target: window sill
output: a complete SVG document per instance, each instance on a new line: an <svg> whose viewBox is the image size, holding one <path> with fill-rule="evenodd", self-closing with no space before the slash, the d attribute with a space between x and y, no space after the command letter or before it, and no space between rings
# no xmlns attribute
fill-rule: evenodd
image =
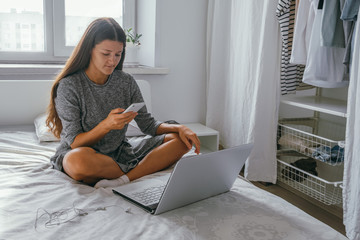
<svg viewBox="0 0 360 240"><path fill-rule="evenodd" d="M165 75L169 73L169 69L168 68L156 67L152 67L141 65L137 66L124 66L123 70L128 73L136 75L137 74L141 75L141 74L145 75L149 74L152 75L157 74L161 75Z"/></svg>
<svg viewBox="0 0 360 240"><path fill-rule="evenodd" d="M56 75L65 66L61 64L0 64L0 74L2 77L9 76L15 77L13 76L36 75ZM169 69L167 68L156 67L152 67L140 65L141 66L132 66L130 67L124 66L124 71L130 74L139 75L164 75L169 73Z"/></svg>

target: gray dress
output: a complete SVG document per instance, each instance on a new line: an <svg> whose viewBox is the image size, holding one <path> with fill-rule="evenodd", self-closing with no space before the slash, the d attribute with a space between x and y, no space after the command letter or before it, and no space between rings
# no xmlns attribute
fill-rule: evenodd
<svg viewBox="0 0 360 240"><path fill-rule="evenodd" d="M62 164L65 154L71 150L70 146L78 134L89 131L99 124L103 120L107 117L111 110L118 108L126 109L131 103L142 102L144 101L139 88L136 82L132 76L119 70L115 70L109 77L107 82L103 85L98 85L88 79L84 71L79 72L69 76L61 80L58 86L55 101L56 110L61 120L63 128L61 134L61 139L60 144L55 154L51 159L54 168L63 171L63 166ZM111 157L120 167L125 174L135 167L142 158L153 149L162 143L165 135L156 135L156 131L158 127L162 122L156 121L144 107L138 113L135 119L140 129L148 136L132 145L125 136L127 125L122 130L112 130L103 138L91 147L96 151Z"/></svg>

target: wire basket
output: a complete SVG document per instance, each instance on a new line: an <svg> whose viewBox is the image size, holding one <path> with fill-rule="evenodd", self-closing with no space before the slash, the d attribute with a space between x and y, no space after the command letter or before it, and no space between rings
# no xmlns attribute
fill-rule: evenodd
<svg viewBox="0 0 360 240"><path fill-rule="evenodd" d="M345 145L344 136L335 133L340 132L345 133L345 127L330 122L322 121L322 123L313 123L309 124L309 119L294 119L285 121L280 120L278 131L278 144L280 149L292 149L303 154L331 165L339 165L343 163L344 159L344 149ZM321 125L322 129L317 128Z"/></svg>
<svg viewBox="0 0 360 240"><path fill-rule="evenodd" d="M317 200L327 205L336 205L342 203L342 181L329 181L294 166L290 163L294 162L300 158L296 157L291 156L291 157L282 158L282 161L279 156L277 162L278 164L277 180L303 193L308 196Z"/></svg>

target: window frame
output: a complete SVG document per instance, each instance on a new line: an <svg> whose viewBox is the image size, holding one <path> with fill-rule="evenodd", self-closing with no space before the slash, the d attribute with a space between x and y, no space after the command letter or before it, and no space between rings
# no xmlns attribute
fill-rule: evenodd
<svg viewBox="0 0 360 240"><path fill-rule="evenodd" d="M56 64L65 62L75 47L65 46L65 0L43 0L44 22L44 52L14 52L4 51L0 52L0 63L52 63ZM136 27L136 8L137 0L123 0L123 27L128 28L131 26Z"/></svg>

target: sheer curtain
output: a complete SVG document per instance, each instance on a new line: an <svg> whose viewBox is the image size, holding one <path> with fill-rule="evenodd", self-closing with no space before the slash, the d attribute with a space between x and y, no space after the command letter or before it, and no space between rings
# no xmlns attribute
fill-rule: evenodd
<svg viewBox="0 0 360 240"><path fill-rule="evenodd" d="M360 130L360 108L359 110L360 102L360 34L360 25L359 20L356 23L355 32L355 36L353 44L353 49L350 74L350 80L348 94L347 122L346 127L346 142L344 168L344 183L343 195L344 223L346 230L347 237L352 240L360 239L360 175L360 136L359 138Z"/></svg>
<svg viewBox="0 0 360 240"><path fill-rule="evenodd" d="M281 43L277 18L275 14L277 1L271 0L258 1L238 0L210 0L208 8L207 53L207 109L206 124L220 132L220 143L225 147L230 147L249 142L254 142L254 148L246 164L245 175L247 179L257 181L276 182L276 135L280 88L280 61Z"/></svg>

